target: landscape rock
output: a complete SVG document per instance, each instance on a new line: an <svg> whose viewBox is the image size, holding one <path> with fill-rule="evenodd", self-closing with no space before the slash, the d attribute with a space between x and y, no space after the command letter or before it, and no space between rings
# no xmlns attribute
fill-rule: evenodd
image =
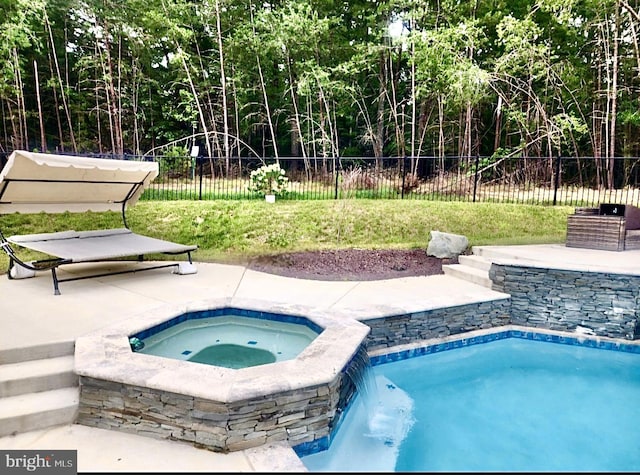
<svg viewBox="0 0 640 475"><path fill-rule="evenodd" d="M427 255L439 258L455 258L467 249L469 243L467 237L462 235L441 232L432 230L430 233L431 237L427 249Z"/></svg>

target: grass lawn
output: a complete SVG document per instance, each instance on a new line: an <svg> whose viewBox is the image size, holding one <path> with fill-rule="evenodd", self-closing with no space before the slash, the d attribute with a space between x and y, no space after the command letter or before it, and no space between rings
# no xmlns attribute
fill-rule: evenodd
<svg viewBox="0 0 640 475"><path fill-rule="evenodd" d="M200 247L194 254L194 261L241 263L251 256L308 250L356 248L367 249L402 248L427 248L430 230L466 235L471 246L549 243L563 243L566 238L566 217L574 211L574 207L513 204L393 200L344 199L346 200L280 201L272 204L261 201L216 200L212 201L142 201L127 211L127 223L134 232L186 244L196 244ZM23 234L122 227L121 213L101 213L87 212L55 214L13 214L0 217L4 236ZM25 250L19 250L19 255L26 260L40 257ZM9 260L4 253L0 253L0 263L6 268Z"/></svg>

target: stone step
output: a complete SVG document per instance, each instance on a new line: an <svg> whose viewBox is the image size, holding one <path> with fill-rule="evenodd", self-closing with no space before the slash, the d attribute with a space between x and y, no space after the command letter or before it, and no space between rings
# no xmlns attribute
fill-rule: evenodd
<svg viewBox="0 0 640 475"><path fill-rule="evenodd" d="M78 386L78 378L74 371L74 355L69 355L37 360L26 361L18 363L0 365L0 399L25 394Z"/></svg>
<svg viewBox="0 0 640 475"><path fill-rule="evenodd" d="M79 397L79 387L66 388L8 397L0 399L0 437L33 431L61 425L65 425L73 423L77 417Z"/></svg>
<svg viewBox="0 0 640 475"><path fill-rule="evenodd" d="M492 282L489 277L488 271L467 265L461 264L451 264L447 265L443 265L442 268L445 275L449 275L458 278L492 289Z"/></svg>
<svg viewBox="0 0 640 475"><path fill-rule="evenodd" d="M495 250L491 248L482 246L472 246L472 255L479 256L488 260L495 259L505 258L510 256L500 252L499 250Z"/></svg>
<svg viewBox="0 0 640 475"><path fill-rule="evenodd" d="M483 258L488 261L505 260L514 261L527 260L507 250L503 250L501 246L472 246L472 254Z"/></svg>
<svg viewBox="0 0 640 475"><path fill-rule="evenodd" d="M29 346L28 343L21 347L4 349L0 350L0 363L5 364L19 363L26 361L47 359L62 356L74 355L75 341L73 340L62 341Z"/></svg>
<svg viewBox="0 0 640 475"><path fill-rule="evenodd" d="M490 270L492 262L484 257L477 255L458 255L458 263L464 265L482 270L487 272Z"/></svg>

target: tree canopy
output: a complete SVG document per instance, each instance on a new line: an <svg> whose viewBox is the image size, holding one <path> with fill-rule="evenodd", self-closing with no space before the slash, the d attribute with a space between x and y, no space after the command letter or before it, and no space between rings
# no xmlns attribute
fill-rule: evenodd
<svg viewBox="0 0 640 475"><path fill-rule="evenodd" d="M0 0L0 151L19 149L84 153L145 154L198 144L208 156L332 157L339 156L542 156L561 155L601 157L640 156L640 47L640 0L474 0L467 2L448 0L280 0L264 2L241 0Z"/></svg>

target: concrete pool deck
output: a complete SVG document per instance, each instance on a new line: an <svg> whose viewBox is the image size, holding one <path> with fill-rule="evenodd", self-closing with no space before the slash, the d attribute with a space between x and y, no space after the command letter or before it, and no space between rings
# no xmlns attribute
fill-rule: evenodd
<svg viewBox="0 0 640 475"><path fill-rule="evenodd" d="M240 266L196 262L198 274L174 275L167 269L60 283L61 296L54 296L50 272L41 272L33 279L15 280L0 278L0 355L26 353L35 347L52 343L71 344L79 337L101 329L121 320L165 305L217 298L244 301L272 302L275 308L298 305L352 313L354 317L412 312L439 307L454 306L503 298L504 294L449 275L402 278L381 281L343 282L293 279L252 271ZM78 449L78 472L128 472L306 471L294 452L284 445L266 446L228 454L216 453L184 444L72 424L0 438L0 449ZM483 248L502 259L560 268L640 274L640 251L621 252L568 248L561 244L523 246L487 246L476 249L481 255ZM59 273L81 273L88 265L77 265Z"/></svg>

